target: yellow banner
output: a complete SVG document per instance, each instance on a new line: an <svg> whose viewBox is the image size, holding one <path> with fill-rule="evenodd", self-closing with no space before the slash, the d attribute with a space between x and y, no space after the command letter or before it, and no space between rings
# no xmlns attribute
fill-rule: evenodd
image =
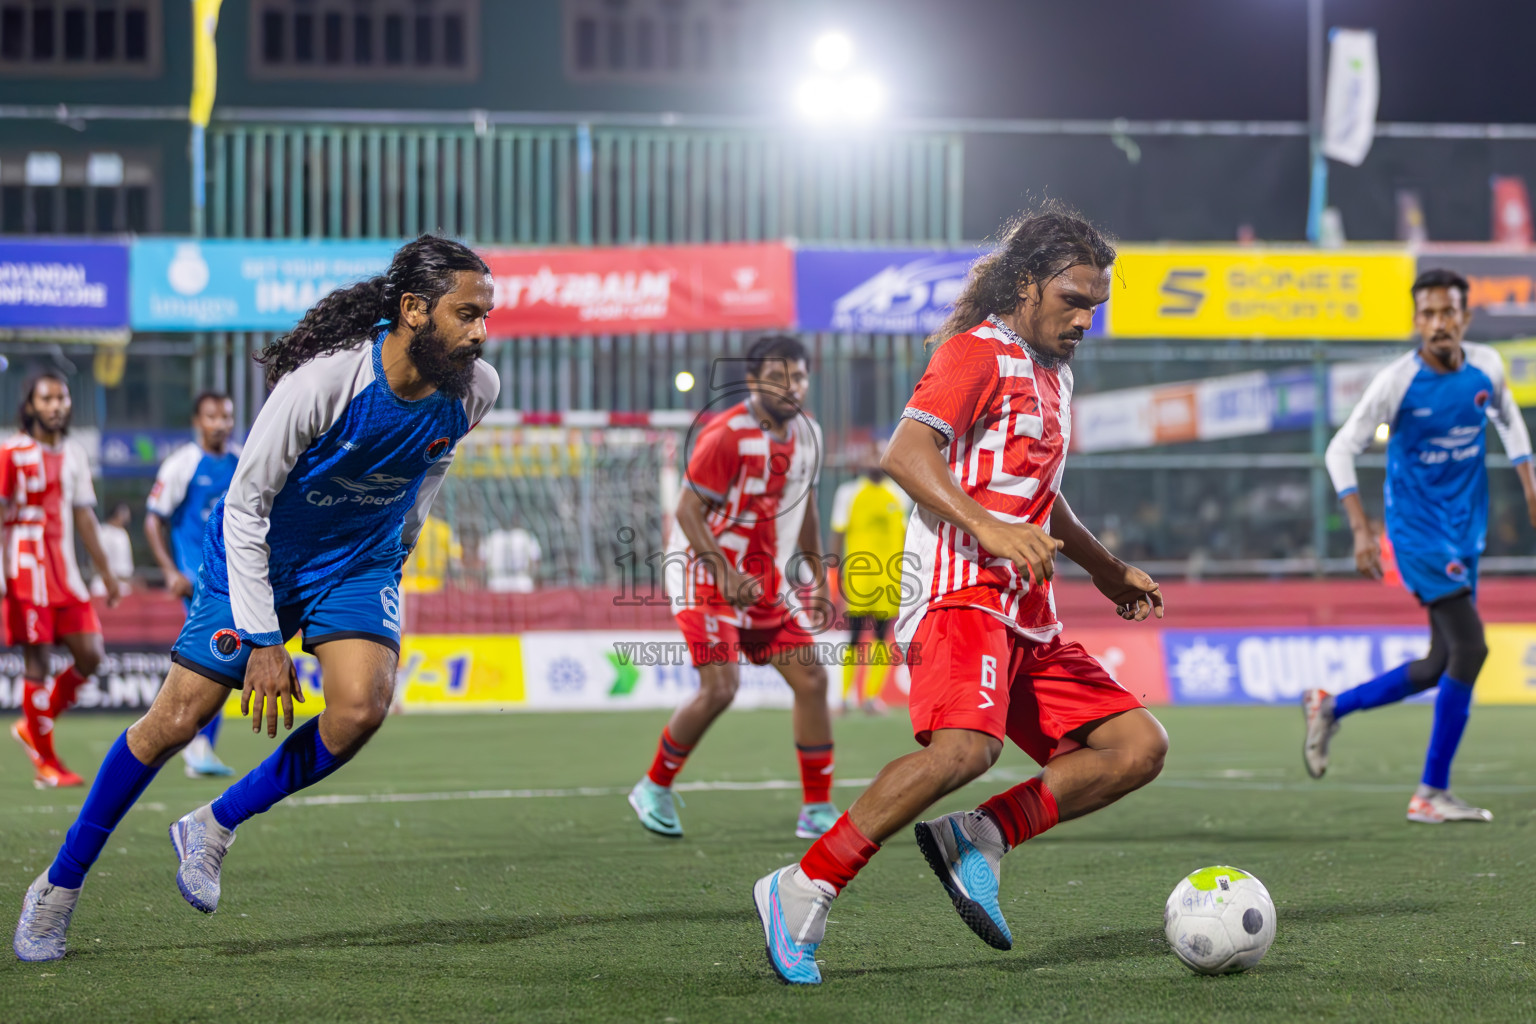
<svg viewBox="0 0 1536 1024"><path fill-rule="evenodd" d="M450 634L446 635L407 635L403 640L397 679L406 710L452 711L457 710L491 711L506 710L525 702L520 637L513 635ZM325 708L318 657L303 652L297 637L288 643L305 701L294 705L296 715L317 715ZM233 690L224 710L227 716L240 717L240 690Z"/></svg>
<svg viewBox="0 0 1536 1024"><path fill-rule="evenodd" d="M1415 272L1415 259L1404 250L1348 249L1332 251L1249 248L1169 248L1128 246L1120 250L1108 313L1108 331L1111 336L1180 338L1401 340L1409 336L1412 324L1412 304L1409 291Z"/></svg>
<svg viewBox="0 0 1536 1024"><path fill-rule="evenodd" d="M217 80L216 32L221 0L193 0L193 86L189 108L189 118L191 122L204 128L208 125L215 97Z"/></svg>
<svg viewBox="0 0 1536 1024"><path fill-rule="evenodd" d="M1480 704L1536 704L1536 624L1489 624L1485 628L1489 654L1474 688L1474 701Z"/></svg>
<svg viewBox="0 0 1536 1024"><path fill-rule="evenodd" d="M1536 339L1522 339L1508 342L1497 343L1493 346L1500 352L1505 362L1508 385L1518 405L1523 407L1536 405Z"/></svg>

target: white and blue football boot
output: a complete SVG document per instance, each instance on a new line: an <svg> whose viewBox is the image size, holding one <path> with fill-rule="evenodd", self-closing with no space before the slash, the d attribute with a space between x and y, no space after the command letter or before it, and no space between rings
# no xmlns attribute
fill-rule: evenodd
<svg viewBox="0 0 1536 1024"><path fill-rule="evenodd" d="M224 828L214 816L210 805L203 805L172 824L168 832L180 864L177 873L177 885L184 899L193 907L209 915L216 911L221 893L220 876L223 857L237 836L234 830Z"/></svg>
<svg viewBox="0 0 1536 1024"><path fill-rule="evenodd" d="M628 802L637 815L642 826L653 833L671 838L679 838L684 834L676 808L681 801L670 787L661 787L644 775L628 794Z"/></svg>
<svg viewBox="0 0 1536 1024"><path fill-rule="evenodd" d="M184 771L188 778L216 777L230 777L235 771L216 756L212 745L206 737L199 733L182 752L185 765Z"/></svg>
<svg viewBox="0 0 1536 1024"><path fill-rule="evenodd" d="M81 889L68 889L50 884L46 870L31 885L25 894L22 911L13 937L13 950L18 959L25 962L44 962L58 960L64 957L66 950L66 935Z"/></svg>
<svg viewBox="0 0 1536 1024"><path fill-rule="evenodd" d="M798 865L791 865L759 879L753 889L754 903L765 933L765 948L771 966L781 980L791 985L817 985L823 980L814 955L823 938L832 897L803 875Z"/></svg>
<svg viewBox="0 0 1536 1024"><path fill-rule="evenodd" d="M804 839L815 839L827 832L836 822L840 815L838 808L831 802L803 804L796 825L796 837Z"/></svg>
<svg viewBox="0 0 1536 1024"><path fill-rule="evenodd" d="M978 810L948 814L930 821L919 821L914 827L917 844L949 896L961 919L984 941L998 950L1009 950L1012 944L1011 933L1002 915L999 902L1000 859L1008 848L996 834L996 828L991 821L977 821Z"/></svg>

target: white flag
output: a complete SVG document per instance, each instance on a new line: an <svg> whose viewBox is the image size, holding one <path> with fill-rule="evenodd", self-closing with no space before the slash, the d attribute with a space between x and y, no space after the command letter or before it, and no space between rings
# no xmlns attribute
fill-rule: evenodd
<svg viewBox="0 0 1536 1024"><path fill-rule="evenodd" d="M1362 165L1372 145L1380 88L1375 33L1369 30L1336 29L1331 32L1331 45L1325 101L1322 150L1326 156L1352 166Z"/></svg>

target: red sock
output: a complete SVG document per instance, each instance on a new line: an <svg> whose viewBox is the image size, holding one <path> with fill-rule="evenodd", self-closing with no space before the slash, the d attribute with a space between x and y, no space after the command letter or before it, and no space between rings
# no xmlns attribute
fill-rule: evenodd
<svg viewBox="0 0 1536 1024"><path fill-rule="evenodd" d="M664 728L653 763L647 775L657 786L670 787L676 775L681 771L692 748L678 743L672 738L669 729Z"/></svg>
<svg viewBox="0 0 1536 1024"><path fill-rule="evenodd" d="M803 802L808 804L829 802L833 776L833 743L823 745L807 746L796 745L803 790Z"/></svg>
<svg viewBox="0 0 1536 1024"><path fill-rule="evenodd" d="M45 764L53 764L57 761L53 745L53 716L48 712L49 698L48 691L41 682L24 679L24 692L22 708L23 717L35 751Z"/></svg>
<svg viewBox="0 0 1536 1024"><path fill-rule="evenodd" d="M982 803L980 809L987 811L994 818L1006 843L1012 848L1056 825L1060 819L1055 797L1039 777L1034 777Z"/></svg>
<svg viewBox="0 0 1536 1024"><path fill-rule="evenodd" d="M86 681L73 664L55 677L51 686L48 710L49 717L55 717L73 705L78 690Z"/></svg>
<svg viewBox="0 0 1536 1024"><path fill-rule="evenodd" d="M844 812L831 828L812 845L800 862L800 869L810 879L828 884L837 892L841 891L877 851L880 846L866 837L852 822L848 814Z"/></svg>

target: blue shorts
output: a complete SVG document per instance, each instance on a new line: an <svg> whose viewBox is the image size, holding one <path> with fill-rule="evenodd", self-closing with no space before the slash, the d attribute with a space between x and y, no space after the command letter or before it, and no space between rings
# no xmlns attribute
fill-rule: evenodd
<svg viewBox="0 0 1536 1024"><path fill-rule="evenodd" d="M1441 551L1404 549L1400 547L1394 550L1399 570L1406 588L1415 595L1422 604L1427 606L1464 593L1476 594L1478 563L1478 556L1459 556Z"/></svg>
<svg viewBox="0 0 1536 1024"><path fill-rule="evenodd" d="M323 642L361 637L400 652L400 562L391 558L354 567L328 589L278 609L279 628L285 641L302 632L302 648L310 653ZM237 689L244 687L244 671L253 647L236 632L229 596L214 593L199 581L191 610L172 652L172 661L216 682Z"/></svg>

